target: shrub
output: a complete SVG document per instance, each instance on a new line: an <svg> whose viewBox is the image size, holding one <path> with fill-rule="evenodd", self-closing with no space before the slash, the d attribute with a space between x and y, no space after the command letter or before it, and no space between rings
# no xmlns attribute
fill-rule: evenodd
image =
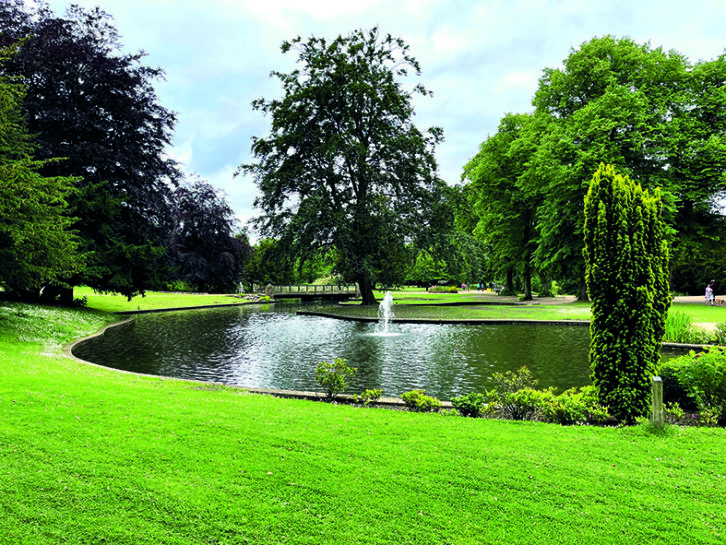
<svg viewBox="0 0 726 545"><path fill-rule="evenodd" d="M679 424L688 423L685 412L676 401L672 403L664 403L664 409L665 419L666 423L675 425Z"/></svg>
<svg viewBox="0 0 726 545"><path fill-rule="evenodd" d="M455 286L434 286L429 288L428 292L431 293L458 293L458 288Z"/></svg>
<svg viewBox="0 0 726 545"><path fill-rule="evenodd" d="M494 373L489 380L492 385L492 394L497 395L507 393L512 393L525 388L535 389L538 383L533 377L530 370L525 365L515 372L507 371L503 373ZM491 396L488 392L490 398Z"/></svg>
<svg viewBox="0 0 726 545"><path fill-rule="evenodd" d="M322 362L318 363L315 374L316 380L321 387L325 390L328 400L332 400L341 392L347 388L346 379L354 375L358 368L350 368L344 358L335 358L334 363Z"/></svg>
<svg viewBox="0 0 726 545"><path fill-rule="evenodd" d="M593 381L601 400L618 420L633 423L638 416L646 416L650 409L650 379L658 362L660 344L664 335L667 312L670 302L668 274L668 248L660 190L656 188L652 194L644 190L626 175L619 175L613 166L601 164L593 176L585 201L585 217L583 229L587 290L592 302L590 357Z"/></svg>
<svg viewBox="0 0 726 545"><path fill-rule="evenodd" d="M686 411L697 411L697 406L695 398L691 397L679 380L678 375L678 367L681 365L676 358L662 363L658 372L663 384L663 399L665 403L674 403Z"/></svg>
<svg viewBox="0 0 726 545"><path fill-rule="evenodd" d="M356 394L354 397L355 403L362 403L367 406L371 403L379 400L382 395L382 389L367 389L359 395Z"/></svg>
<svg viewBox="0 0 726 545"><path fill-rule="evenodd" d="M566 425L585 424L603 424L610 416L607 409L598 403L596 389L590 385L579 390L575 388L567 390L558 396L552 396L546 403L543 409L545 421Z"/></svg>
<svg viewBox="0 0 726 545"><path fill-rule="evenodd" d="M689 397L694 400L703 420L715 419L720 425L726 424L726 352L718 347L697 354L692 351L687 355L666 362L661 368L661 374L675 374L678 383Z"/></svg>
<svg viewBox="0 0 726 545"><path fill-rule="evenodd" d="M514 420L540 420L545 411L545 406L551 403L554 396L552 389L544 390L537 390L530 388L525 388L515 392L506 394L500 399L500 403L503 417Z"/></svg>
<svg viewBox="0 0 726 545"><path fill-rule="evenodd" d="M456 397L451 399L452 406L462 415L468 417L475 417L480 416L482 409L486 403L486 397L484 394L472 392L464 396Z"/></svg>
<svg viewBox="0 0 726 545"><path fill-rule="evenodd" d="M401 398L409 409L415 412L434 412L439 410L441 406L441 402L437 398L425 395L425 389L421 389L419 390L413 390L402 394Z"/></svg>
<svg viewBox="0 0 726 545"><path fill-rule="evenodd" d="M726 322L721 322L716 325L714 336L715 343L721 345L726 344Z"/></svg>
<svg viewBox="0 0 726 545"><path fill-rule="evenodd" d="M497 373L490 378L494 386L487 394L490 403L479 412L483 415L518 420L539 420L567 425L580 424L602 424L610 418L608 410L599 403L596 389L592 386L569 389L559 396L554 393L554 389L536 390L537 382L526 367L522 367L516 372Z"/></svg>

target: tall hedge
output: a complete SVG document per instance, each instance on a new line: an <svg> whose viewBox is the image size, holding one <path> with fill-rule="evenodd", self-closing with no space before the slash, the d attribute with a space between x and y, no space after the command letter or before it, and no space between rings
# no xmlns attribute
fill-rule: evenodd
<svg viewBox="0 0 726 545"><path fill-rule="evenodd" d="M659 350L665 327L665 321L670 302L668 275L668 249L662 217L662 204L659 188L651 194L628 177L618 174L613 166L601 164L593 177L585 199L584 250L588 294L592 302L590 361L593 383L598 390L599 402L609 407L611 414L621 421L630 422L649 413L651 376L655 373L660 355Z"/></svg>

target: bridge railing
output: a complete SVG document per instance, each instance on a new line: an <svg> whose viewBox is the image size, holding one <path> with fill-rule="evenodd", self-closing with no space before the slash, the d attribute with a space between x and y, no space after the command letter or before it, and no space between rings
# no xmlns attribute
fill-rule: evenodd
<svg viewBox="0 0 726 545"><path fill-rule="evenodd" d="M357 293L357 284L351 284L317 285L270 285L264 286L253 283L253 291L256 293L264 293L273 295L280 294L298 294L305 295L328 294Z"/></svg>

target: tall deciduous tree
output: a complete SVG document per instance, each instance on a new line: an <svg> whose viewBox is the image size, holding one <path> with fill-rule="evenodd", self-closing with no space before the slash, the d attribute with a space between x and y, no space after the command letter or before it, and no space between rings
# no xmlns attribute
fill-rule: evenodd
<svg viewBox="0 0 726 545"><path fill-rule="evenodd" d="M244 262L251 250L249 245L235 236L235 223L234 214L223 195L208 183L200 180L181 184L174 192L174 225L171 244L167 245L167 252L174 275L196 287L200 291L211 291L221 293L234 292L243 275Z"/></svg>
<svg viewBox="0 0 726 545"><path fill-rule="evenodd" d="M78 270L83 261L77 250L78 240L70 228L73 220L66 215L67 199L74 191L72 178L42 176L37 172L48 163L32 159L36 150L27 132L22 111L23 87L0 75L0 283L16 295L39 291L43 284L49 282L62 282ZM0 50L0 63L7 61L7 50Z"/></svg>
<svg viewBox="0 0 726 545"><path fill-rule="evenodd" d="M584 43L565 60L563 68L545 70L534 100L537 112L552 116L551 128L543 138L531 163L545 199L538 211L540 242L536 254L537 262L560 276L574 272L582 280L580 295L585 295L582 255L582 204L591 174L601 162L615 165L650 188L660 187L666 208L665 220L676 230L675 247L677 269L694 266L691 259L725 236L723 217L714 205L723 197L726 178L726 117L723 113L726 102L726 58L692 65L678 53L607 36Z"/></svg>
<svg viewBox="0 0 726 545"><path fill-rule="evenodd" d="M526 178L530 175L529 163L535 151L541 129L539 120L528 114L509 114L502 119L496 134L482 143L479 152L464 168L464 177L470 181L470 187L475 199L475 209L479 218L475 231L476 236L491 250L491 264L501 274L510 276L515 271L523 278L524 299L532 299L531 281L534 270L534 254L537 248L536 215L540 201L539 192L531 190Z"/></svg>
<svg viewBox="0 0 726 545"><path fill-rule="evenodd" d="M420 84L408 92L402 83L410 74L420 75L419 65L402 39L382 35L375 28L369 31L357 31L330 41L315 37L304 41L299 37L282 45L282 53L297 52L299 67L289 73L273 72L282 84L283 98L254 101L253 107L271 116L271 131L268 137L254 139L252 150L257 162L240 167L255 178L261 192L256 204L263 212L257 223L264 234L277 237L281 245L303 256L324 248L336 248L339 268L346 281L358 281L364 304L375 304L373 288L390 255L397 254L431 224L437 201L443 196L442 181L437 178L433 149L442 140L442 131L436 127L422 133L413 123L412 93L429 94Z"/></svg>
<svg viewBox="0 0 726 545"><path fill-rule="evenodd" d="M71 5L65 17L57 17L46 7L35 8L18 0L8 0L0 10L0 45L22 41L17 55L2 68L4 74L20 77L27 87L25 103L29 131L37 136L39 160L62 156L65 160L44 164L40 172L43 176L72 176L78 178L78 192L70 201L72 215L77 217L82 250L89 252L88 266L72 282L82 282L104 291L115 291L130 296L141 291L151 283L162 262L162 243L170 228L170 203L171 185L179 176L175 162L165 155L165 148L170 142L176 117L159 103L152 84L163 75L161 70L142 65L143 54L121 55L117 33L109 15L98 9L90 10Z"/></svg>
<svg viewBox="0 0 726 545"><path fill-rule="evenodd" d="M662 217L663 206L658 188L651 195L628 177L619 175L612 166L601 165L592 178L585 201L584 237L587 289L592 302L590 358L593 382L597 389L600 401L609 407L612 414L622 421L632 422L637 417L647 415L649 408L650 379L657 368L660 344L664 333L666 316L670 303L668 276L668 249Z"/></svg>

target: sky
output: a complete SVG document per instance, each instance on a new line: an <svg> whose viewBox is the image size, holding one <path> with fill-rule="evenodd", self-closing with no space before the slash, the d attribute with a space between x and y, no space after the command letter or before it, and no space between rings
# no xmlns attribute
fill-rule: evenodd
<svg viewBox="0 0 726 545"><path fill-rule="evenodd" d="M416 125L423 130L435 125L443 128L445 140L437 149L439 176L451 185L460 181L463 166L476 154L481 143L496 132L500 119L508 113L528 113L543 69L560 67L570 52L592 38L607 35L630 38L639 43L676 51L694 62L714 59L726 51L726 1L716 0L389 0L75 0L73 4L101 8L113 16L126 53L146 51L145 65L163 68L167 78L155 84L160 103L178 116L171 156L179 161L187 175L198 175L223 191L242 225L259 213L252 205L258 190L252 178L233 175L239 164L251 162L251 137L269 134L269 118L251 108L253 99L280 97L279 81L269 76L272 70L287 72L294 67L294 54L281 54L280 44L297 36L333 38L378 25L381 33L403 38L421 65L421 76L415 80L433 92L433 97L416 97ZM49 0L50 6L61 16L71 1Z"/></svg>

